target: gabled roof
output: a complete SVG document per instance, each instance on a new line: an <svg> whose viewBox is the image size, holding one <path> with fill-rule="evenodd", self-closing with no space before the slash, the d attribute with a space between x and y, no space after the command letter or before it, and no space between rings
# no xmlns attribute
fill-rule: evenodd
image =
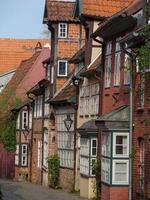
<svg viewBox="0 0 150 200"><path fill-rule="evenodd" d="M60 93L49 101L51 104L65 103L69 102L67 103L73 103L75 99L76 91L76 89L74 85L70 83L68 84L70 85L68 85L60 91Z"/></svg>
<svg viewBox="0 0 150 200"><path fill-rule="evenodd" d="M99 17L103 18L111 16L115 13L129 6L134 0L77 0L76 9L74 12L74 13L77 18L77 14L79 16L92 17Z"/></svg>
<svg viewBox="0 0 150 200"><path fill-rule="evenodd" d="M95 119L92 119L84 123L78 128L78 132L80 133L81 137L82 137L97 136L98 130L98 128L95 123Z"/></svg>
<svg viewBox="0 0 150 200"><path fill-rule="evenodd" d="M104 115L103 115L96 120L97 121L122 121L129 122L129 106L127 105L123 105L125 106L122 106L113 110L113 111Z"/></svg>
<svg viewBox="0 0 150 200"><path fill-rule="evenodd" d="M76 22L79 20L74 19L73 16L73 12L75 4L74 2L65 1L51 0L46 0L44 15L43 23L47 23L48 21L53 22L61 21L64 22Z"/></svg>
<svg viewBox="0 0 150 200"><path fill-rule="evenodd" d="M111 129L127 129L129 128L130 114L130 109L129 105L124 105L120 107L113 110L109 113L103 115L99 117L95 120L95 122L98 127L106 129L106 128Z"/></svg>
<svg viewBox="0 0 150 200"><path fill-rule="evenodd" d="M44 85L45 86L47 86L50 82L50 81L44 78L44 79L41 80L26 93L29 94L33 94L37 96L43 94Z"/></svg>
<svg viewBox="0 0 150 200"><path fill-rule="evenodd" d="M0 101L6 101L3 103L8 106L9 110L11 110L13 105L12 106L12 102L17 98L19 101L20 99L22 103L26 101L28 99L26 94L27 90L31 88L36 83L40 80L43 79L44 75L45 75L43 66L42 61L48 57L49 55L49 50L46 50L46 52L42 49L41 51L39 50L34 53L32 57L28 59L21 62L15 73L10 81L6 86L2 93L0 95ZM36 68L36 73L35 71Z"/></svg>
<svg viewBox="0 0 150 200"><path fill-rule="evenodd" d="M100 26L92 35L92 37L94 37L98 36L104 38L110 37L108 36L111 35L111 36L117 34L118 32L122 32L126 30L126 29L130 29L134 27L137 23L136 17L135 19L132 15L138 11L142 8L143 8L145 2L142 0L135 0L131 2L128 7L124 8L123 10L119 11L114 14L100 25ZM116 28L117 25L117 30ZM120 31L119 29L120 26Z"/></svg>
<svg viewBox="0 0 150 200"><path fill-rule="evenodd" d="M1 38L0 41L0 74L7 72L11 70L15 70L19 65L21 61L29 58L32 56L35 50L35 48L38 42L40 42L42 45L43 47L47 42L48 44L48 40L40 39L7 39Z"/></svg>

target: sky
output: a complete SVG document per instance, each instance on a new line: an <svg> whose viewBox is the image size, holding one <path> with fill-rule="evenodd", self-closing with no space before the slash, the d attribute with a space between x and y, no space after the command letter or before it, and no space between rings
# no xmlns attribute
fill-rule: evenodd
<svg viewBox="0 0 150 200"><path fill-rule="evenodd" d="M16 38L20 39L39 38L43 38L44 36L42 33L42 31L47 28L42 24L43 16L44 12L45 0L0 0L0 38Z"/></svg>

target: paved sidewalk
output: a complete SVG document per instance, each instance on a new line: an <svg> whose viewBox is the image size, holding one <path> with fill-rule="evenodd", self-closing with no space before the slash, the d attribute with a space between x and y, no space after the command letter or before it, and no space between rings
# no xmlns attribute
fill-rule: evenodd
<svg viewBox="0 0 150 200"><path fill-rule="evenodd" d="M17 182L10 181L6 180L0 180L0 184L2 189L3 196L3 200L87 200L74 194L68 193L61 190L56 190L45 188L39 185L29 183Z"/></svg>

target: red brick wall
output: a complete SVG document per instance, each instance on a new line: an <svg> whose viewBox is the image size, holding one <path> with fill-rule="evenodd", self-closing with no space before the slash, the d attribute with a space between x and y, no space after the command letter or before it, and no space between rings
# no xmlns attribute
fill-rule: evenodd
<svg viewBox="0 0 150 200"><path fill-rule="evenodd" d="M85 32L83 27L81 27L81 25L77 23L68 23L68 37L66 38L58 38L58 24L53 25L53 26L55 30L55 41L53 37L53 42L51 42L52 46L51 57L53 58L54 56L54 61L52 61L52 65L56 66L55 67L55 73L56 79L55 86L55 90L58 91L67 80L69 76L69 75L74 69L74 65L70 64L68 64L68 77L61 77L57 78L57 61L60 59L69 60L84 44L84 39L85 35L84 32Z"/></svg>
<svg viewBox="0 0 150 200"><path fill-rule="evenodd" d="M41 181L41 178L42 172L41 168L38 168L38 142L39 140L42 141L42 119L34 119L33 122L33 132L32 149L32 164L31 177L31 181L35 183L39 183L40 185Z"/></svg>
<svg viewBox="0 0 150 200"><path fill-rule="evenodd" d="M102 113L104 114L110 112L116 108L117 108L123 105L129 104L129 86L125 86L124 83L124 56L122 53L121 60L121 65L120 70L121 68L120 75L120 85L118 86L113 86L114 82L114 56L112 59L111 77L111 79L110 87L105 89L104 83L104 79L103 82L103 91L102 96L103 94L102 105ZM103 80L105 76L105 72L103 75Z"/></svg>
<svg viewBox="0 0 150 200"><path fill-rule="evenodd" d="M15 180L18 181L29 181L30 175L30 169L26 167L17 167L16 165L15 170Z"/></svg>
<svg viewBox="0 0 150 200"><path fill-rule="evenodd" d="M145 198L148 199L150 198L150 175L149 177L150 171L150 123L150 110L149 112L150 104L150 100L149 102L150 95L149 84L150 86L150 81L149 77L150 75L149 73L147 79L146 77L145 88L145 99L144 106L142 109L140 105L139 90L139 85L140 81L139 74L136 78L135 94L134 105L134 123L133 142L134 155L133 160L133 200L138 200L140 199L139 195L140 191L140 150L139 139L142 138L144 139L145 148L145 152L144 154L145 158L144 163L145 161L145 172L144 170L145 176L145 180L144 178L145 184Z"/></svg>
<svg viewBox="0 0 150 200"><path fill-rule="evenodd" d="M128 188L126 187L112 187L110 188L109 186L102 184L102 196L101 200L128 200Z"/></svg>
<svg viewBox="0 0 150 200"><path fill-rule="evenodd" d="M60 168L60 180L59 178L60 182L60 186L62 189L66 189L70 191L74 190L73 189L73 176L74 178L73 174L73 170L71 169Z"/></svg>

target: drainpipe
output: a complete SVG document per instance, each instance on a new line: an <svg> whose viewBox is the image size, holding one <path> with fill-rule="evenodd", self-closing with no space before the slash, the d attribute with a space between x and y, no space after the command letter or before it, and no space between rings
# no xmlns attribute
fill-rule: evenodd
<svg viewBox="0 0 150 200"><path fill-rule="evenodd" d="M42 156L41 171L41 186L43 183L43 164L44 150L44 113L45 99L45 92L43 92L42 99L43 100L42 103Z"/></svg>
<svg viewBox="0 0 150 200"><path fill-rule="evenodd" d="M101 77L97 77L97 78L99 81L99 109L98 116L101 116L102 115L103 99L103 88L104 78L103 74L104 58L104 44L103 39L101 40L99 40L95 38L93 38L96 42L101 44L102 54L101 58L102 58L101 62L102 64L101 73ZM98 154L97 152L98 156L97 155L98 159L101 159L101 141L102 131L99 127L98 130ZM101 198L98 195L99 195L97 190L97 197L97 198ZM101 189L100 191L100 196L101 194Z"/></svg>
<svg viewBox="0 0 150 200"><path fill-rule="evenodd" d="M133 85L134 87L133 83L135 71L136 62L135 57L134 55L126 50L123 45L121 45L122 51L126 54L131 58L131 65L132 69L130 71L130 101L129 99L130 103L130 122L129 129L130 127L129 142L129 186L128 199L131 200L132 200L132 155L133 139Z"/></svg>
<svg viewBox="0 0 150 200"><path fill-rule="evenodd" d="M77 114L78 108L78 103L79 91L79 87L76 87L76 104L74 110L75 110L74 119L74 180L73 185L74 183L73 187L75 191L76 185L76 165L77 167L76 163L77 155L76 156L77 152L77 148L76 144L77 136L77 131L76 133L77 129L77 122L78 112Z"/></svg>

